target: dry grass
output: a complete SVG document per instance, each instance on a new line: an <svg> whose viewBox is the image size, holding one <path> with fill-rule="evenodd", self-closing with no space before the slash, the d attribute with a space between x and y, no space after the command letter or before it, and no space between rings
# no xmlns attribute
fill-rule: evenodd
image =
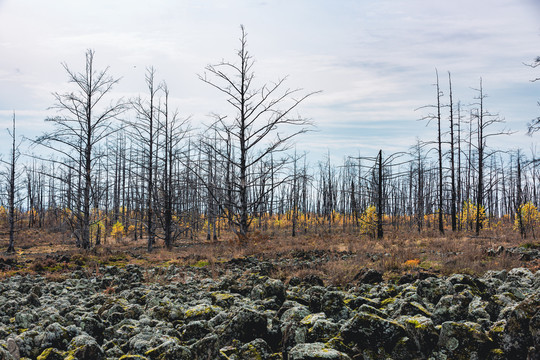
<svg viewBox="0 0 540 360"><path fill-rule="evenodd" d="M316 266L277 267L272 275L287 280L294 276L317 275L332 284L341 285L351 282L356 274L363 268L372 268L382 271L386 278L395 278L403 274L422 270L444 274L459 273L481 274L488 270L497 270L523 266L536 270L540 267L540 261L522 262L517 257L503 254L495 257L489 257L486 250L500 246L507 248L525 243L514 230L500 228L496 230L483 230L480 238L467 233L453 233L449 230L445 236L427 232L420 234L413 232L387 231L384 238L379 240L344 231L327 232L319 234L302 234L294 238L284 231L254 232L247 243L240 244L232 234L224 234L219 241L183 240L169 250L157 243L152 253L146 253L146 241L142 239L135 242L131 239L111 240L100 246L88 251L82 251L74 246L74 241L67 234L36 230L21 231L17 236L16 247L18 251L15 255L0 255L0 277L10 276L18 272L45 273L49 276L61 278L61 274L81 267L95 276L99 271L99 265L109 265L124 266L129 263L150 267L161 267L169 265L207 267L214 276L220 263L235 258L250 256L274 260L295 257L299 252L322 251L332 255L329 260ZM19 265L15 267L1 267L1 260L12 259ZM7 240L0 239L0 248L7 248Z"/></svg>

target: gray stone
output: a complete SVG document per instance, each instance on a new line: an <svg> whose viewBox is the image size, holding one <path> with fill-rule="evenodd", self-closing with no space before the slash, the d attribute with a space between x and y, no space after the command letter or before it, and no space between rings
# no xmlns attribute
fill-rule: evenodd
<svg viewBox="0 0 540 360"><path fill-rule="evenodd" d="M346 343L353 343L357 345L361 348L372 349L376 349L383 346L387 352L391 351L399 340L406 335L405 328L393 320L387 320L376 315L363 312L360 312L346 322L341 328L341 335Z"/></svg>
<svg viewBox="0 0 540 360"><path fill-rule="evenodd" d="M70 343L68 349L69 353L76 359L81 360L101 360L105 358L105 355L103 350L98 344L95 339L88 335L84 334L75 337Z"/></svg>
<svg viewBox="0 0 540 360"><path fill-rule="evenodd" d="M493 347L492 340L488 337L479 324L471 322L466 322L460 323L452 321L442 323L439 339L437 345L441 352L447 355L449 359L468 359L472 358L481 359L486 359L489 355L490 351Z"/></svg>
<svg viewBox="0 0 540 360"><path fill-rule="evenodd" d="M299 344L292 348L289 353L288 360L320 360L324 359L329 360L350 360L350 358L347 354L343 353L331 348L326 347L324 343L309 343L305 344Z"/></svg>

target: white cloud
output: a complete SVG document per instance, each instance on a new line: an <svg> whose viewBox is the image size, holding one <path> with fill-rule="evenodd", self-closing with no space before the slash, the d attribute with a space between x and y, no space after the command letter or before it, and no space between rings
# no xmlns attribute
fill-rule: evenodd
<svg viewBox="0 0 540 360"><path fill-rule="evenodd" d="M430 136L430 129L415 121L423 115L414 108L435 102L435 68L439 69L443 91L447 92L447 70L452 72L455 98L466 104L472 101L479 77L483 77L489 108L505 117L513 128L523 126L540 111L536 104L539 85L528 83L529 79L540 75L522 64L540 54L535 46L540 39L540 6L536 0L461 0L451 1L391 0L387 1L343 0L330 2L321 0L275 1L264 2L245 0L195 2L164 0L152 3L126 0L82 2L62 0L52 2L3 0L0 6L0 123L10 121L9 113L14 109L21 115L44 111L52 102L51 92L67 89L66 74L59 63L65 62L75 70L82 68L86 48L95 48L98 66L110 66L111 75L122 77L114 96L131 97L144 92L144 70L146 66L155 65L158 78L166 80L171 90L172 99L182 114L191 115L197 124L206 121L209 112L227 112L228 108L220 95L197 79L206 64L226 59L234 60L241 24L246 25L250 51L256 60L256 76L263 81L274 80L289 73L288 85L293 88L302 87L307 91L324 90L308 100L300 110L301 114L314 120L320 131L298 141L310 147L324 143L330 151L358 153L355 148L383 146L394 149L413 145L415 136ZM536 139L516 137L506 141L526 145ZM388 134L405 134L396 141L396 135L388 139Z"/></svg>

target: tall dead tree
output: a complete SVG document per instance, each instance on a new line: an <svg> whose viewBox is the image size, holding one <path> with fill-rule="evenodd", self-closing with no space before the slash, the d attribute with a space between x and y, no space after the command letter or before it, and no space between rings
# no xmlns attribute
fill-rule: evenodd
<svg viewBox="0 0 540 360"><path fill-rule="evenodd" d="M443 95L442 91L440 90L438 70L436 68L436 82L435 84L437 96L437 105L430 105L422 107L419 109L428 108L436 108L436 114L431 113L421 119L428 121L428 125L433 120L437 120L437 142L438 168L438 228L440 233L444 235L444 214L443 207L444 203L443 184L443 153L442 144L441 117L441 99Z"/></svg>
<svg viewBox="0 0 540 360"><path fill-rule="evenodd" d="M538 117L534 119L528 124L528 134L532 134L537 131L540 130L540 117ZM540 66L540 56L539 56L535 58L534 62L530 64L525 64L528 66L535 68ZM540 81L540 78L536 78L531 80L533 82ZM540 100L536 103L540 106Z"/></svg>
<svg viewBox="0 0 540 360"><path fill-rule="evenodd" d="M240 241L246 241L248 234L252 215L269 193L270 193L285 180L274 182L272 186L267 186L264 192L253 191L263 178L270 178L272 173L278 173L285 165L287 161L284 151L290 148L290 140L296 136L307 131L311 122L293 113L298 106L314 93L301 94L301 89L284 89L285 77L274 83L268 83L259 87L255 86L254 61L247 49L247 35L243 26L241 26L240 48L237 53L238 62L222 61L215 65L207 65L205 74L199 76L200 80L216 89L225 96L235 113L232 119L226 116L215 116L215 121L211 126L217 133L220 140L231 147L231 151L225 150L228 146L213 149L219 161L226 163L231 167L230 173L236 175L238 180L230 184L231 188L225 191L232 191L230 211L222 211L227 214L235 232ZM274 168L270 169L259 166L261 162L271 156L276 156L281 153L282 157L274 162ZM216 147L208 141L203 146ZM227 206L222 201L219 205L223 208ZM206 179L199 175L202 182ZM217 199L217 194L211 194Z"/></svg>
<svg viewBox="0 0 540 360"><path fill-rule="evenodd" d="M482 226L481 209L483 208L484 198L484 168L486 159L490 154L486 153L487 143L487 138L505 134L507 135L511 133L507 130L503 130L495 132L488 132L489 128L496 124L505 122L497 114L493 114L486 110L485 107L484 101L487 96L483 91L482 78L480 78L479 84L479 88L475 90L479 93L475 99L478 101L473 105L477 106L476 111L473 112L473 116L476 120L476 129L477 141L476 145L477 155L477 169L478 175L477 184L476 201L477 211L475 215L475 232L478 236Z"/></svg>
<svg viewBox="0 0 540 360"><path fill-rule="evenodd" d="M64 94L54 93L56 104L51 108L58 111L60 115L45 119L54 126L54 130L39 137L35 142L66 158L65 166L70 167L80 180L76 188L76 194L75 209L70 209L73 218L72 227L79 246L85 249L89 248L91 244L90 235L90 227L93 221L91 212L92 178L94 170L94 163L98 155L96 149L98 144L115 131L112 121L125 111L126 107L121 100L102 106L113 88L120 80L108 74L109 67L99 71L94 68L94 50L87 50L85 57L85 70L81 72L74 72L64 62L63 66L68 75L68 81L75 85L75 90Z"/></svg>
<svg viewBox="0 0 540 360"><path fill-rule="evenodd" d="M134 142L138 143L140 147L142 162L139 164L144 171L142 174L142 178L145 184L145 213L147 241L147 251L151 253L155 240L155 232L156 228L154 211L155 185L156 150L157 146L159 113L158 93L161 89L161 85L156 85L155 80L155 69L151 67L146 69L145 80L148 91L148 98L138 97L131 102L132 106L136 113L137 121L130 123L130 133Z"/></svg>
<svg viewBox="0 0 540 360"><path fill-rule="evenodd" d="M451 223L452 231L457 231L457 217L456 204L457 200L456 183L455 158L455 151L454 128L455 126L454 117L453 96L452 87L451 75L448 71L449 88L449 92L450 132L450 159L451 181L451 202L450 206L451 214Z"/></svg>
<svg viewBox="0 0 540 360"><path fill-rule="evenodd" d="M8 243L7 253L14 253L15 251L14 243L16 218L15 216L16 210L15 195L17 191L17 183L16 168L18 160L20 154L16 140L16 118L15 113L13 113L12 122L12 129L7 131L11 138L11 149L9 161L2 161L7 167L6 178L7 182L8 210L9 244Z"/></svg>

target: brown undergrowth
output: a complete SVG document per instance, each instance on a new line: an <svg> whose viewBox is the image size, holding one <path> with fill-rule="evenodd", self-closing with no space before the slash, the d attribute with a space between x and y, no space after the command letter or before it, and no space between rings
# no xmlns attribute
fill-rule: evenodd
<svg viewBox="0 0 540 360"><path fill-rule="evenodd" d="M371 268L381 271L387 279L397 278L406 273L426 271L444 275L455 273L464 273L480 275L489 270L500 270L523 266L536 270L540 267L538 261L523 261L517 256L503 252L491 257L487 250L500 247L509 248L526 244L515 231L498 229L494 230L483 230L480 237L464 232L456 233L449 231L443 236L437 234L396 231L387 231L384 239L373 239L353 232L340 231L317 234L303 234L293 237L284 232L253 232L248 242L240 244L232 234L224 235L219 241L206 241L194 239L179 241L169 250L157 242L153 253L146 253L146 240L123 239L119 241L110 240L106 243L86 251L76 248L68 234L33 230L22 231L18 234L16 244L17 254L0 254L0 278L16 274L39 273L51 277L61 278L74 269L84 269L90 273L98 272L100 265L124 266L128 264L135 264L145 267L163 267L171 265L199 267L207 267L213 275L221 264L234 258L253 257L274 263L272 275L286 281L294 276L302 277L309 274L317 275L330 284L343 285L353 282L356 274L363 268ZM7 241L1 239L0 248L7 248ZM311 265L309 256L314 257Z"/></svg>

